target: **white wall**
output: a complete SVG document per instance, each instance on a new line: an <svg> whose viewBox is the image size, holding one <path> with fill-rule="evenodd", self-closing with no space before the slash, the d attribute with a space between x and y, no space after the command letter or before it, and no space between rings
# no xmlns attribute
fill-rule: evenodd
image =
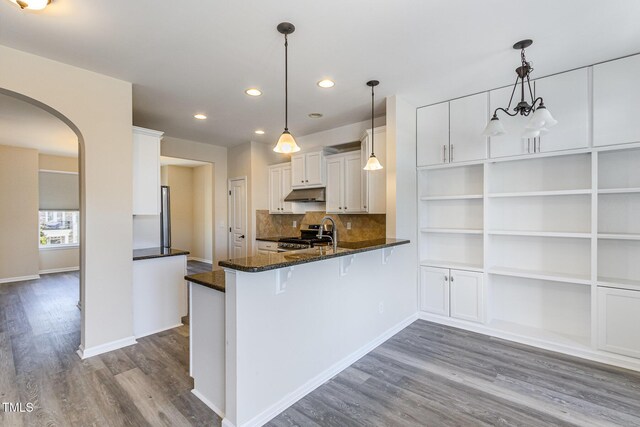
<svg viewBox="0 0 640 427"><path fill-rule="evenodd" d="M193 168L193 239L192 244L191 257L210 262L213 260L213 231L214 227L213 204L213 165L204 165Z"/></svg>
<svg viewBox="0 0 640 427"><path fill-rule="evenodd" d="M162 141L161 146L161 154L165 156L210 162L213 164L214 189L213 202L214 206L213 213L215 225L213 232L214 249L213 250L213 266L217 269L217 265L220 260L227 258L228 247L227 242L228 234L227 229L228 225L227 218L227 148L210 144L186 140L165 136Z"/></svg>
<svg viewBox="0 0 640 427"><path fill-rule="evenodd" d="M351 124L328 130L295 138L302 151L315 147L322 146L327 146L351 142L359 141L364 131L371 128L371 119ZM374 118L375 127L386 125L386 116Z"/></svg>
<svg viewBox="0 0 640 427"><path fill-rule="evenodd" d="M126 345L133 337L132 305L132 92L130 83L5 47L0 45L2 64L0 68L0 91L9 95L15 95L42 107L64 121L76 132L80 140L81 213L81 300L82 308L81 348L89 353L111 346Z"/></svg>

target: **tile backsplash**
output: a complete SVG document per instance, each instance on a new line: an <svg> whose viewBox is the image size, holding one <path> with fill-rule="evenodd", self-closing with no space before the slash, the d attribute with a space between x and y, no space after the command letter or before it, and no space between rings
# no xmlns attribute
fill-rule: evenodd
<svg viewBox="0 0 640 427"><path fill-rule="evenodd" d="M304 214L281 214L275 215L269 214L269 210L256 210L256 237L269 237L280 236L291 237L300 235L300 227L305 228L310 224L318 224L326 214L322 211L311 211ZM382 214L331 214L331 216L336 222L339 239L341 241L358 241L382 238L386 237L386 215ZM351 222L351 230L347 229L347 222ZM297 221L297 227L292 227L293 221Z"/></svg>

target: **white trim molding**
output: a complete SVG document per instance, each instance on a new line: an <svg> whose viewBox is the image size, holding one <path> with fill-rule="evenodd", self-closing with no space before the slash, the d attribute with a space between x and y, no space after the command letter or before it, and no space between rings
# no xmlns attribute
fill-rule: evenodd
<svg viewBox="0 0 640 427"><path fill-rule="evenodd" d="M81 359L85 359L88 358L122 348L137 344L136 338L133 336L129 337L85 349L83 345L81 344L76 352Z"/></svg>
<svg viewBox="0 0 640 427"><path fill-rule="evenodd" d="M4 283L8 283L24 281L33 280L39 279L41 277L38 275L31 275L27 276L24 276L8 278L0 278L0 284Z"/></svg>
<svg viewBox="0 0 640 427"><path fill-rule="evenodd" d="M79 266L75 266L76 267L53 268L55 269L40 270L39 273L40 275L56 273L67 272L75 271L79 271Z"/></svg>
<svg viewBox="0 0 640 427"><path fill-rule="evenodd" d="M196 389L195 388L191 390L192 395L193 394L218 415L221 419L225 420L225 416L224 412L210 401L202 394ZM228 420L227 422L228 425L232 425ZM226 425L225 424L223 420L222 426Z"/></svg>
<svg viewBox="0 0 640 427"><path fill-rule="evenodd" d="M201 258L195 257L187 257L187 260L190 261L196 261L204 263L211 264L213 265L213 262L214 261Z"/></svg>

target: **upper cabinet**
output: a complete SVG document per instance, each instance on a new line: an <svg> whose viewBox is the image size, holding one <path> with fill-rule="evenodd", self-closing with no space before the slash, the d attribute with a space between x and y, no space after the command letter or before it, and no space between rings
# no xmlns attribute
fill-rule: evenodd
<svg viewBox="0 0 640 427"><path fill-rule="evenodd" d="M386 127L382 126L374 129L374 146L375 154L379 161L382 165L384 169L373 171L365 171L363 169L367 162L371 152L371 130L366 131L361 140L361 158L360 171L362 175L361 184L361 205L361 211L373 214L386 214L386 173L387 169L386 144Z"/></svg>
<svg viewBox="0 0 640 427"><path fill-rule="evenodd" d="M640 87L635 83L640 73L640 54L630 57L621 59L593 66L593 140L595 146L600 146L640 142L640 101Z"/></svg>
<svg viewBox="0 0 640 427"><path fill-rule="evenodd" d="M510 117L499 111L498 116L505 130L506 134L490 138L490 154L492 158L585 148L589 146L588 133L589 129L588 72L586 68L572 71L535 80L532 84L532 89L535 97L542 96L546 106L558 123L546 133L536 138L521 138L530 117L520 116ZM490 114L498 107L507 107L514 86L510 86L490 92ZM518 86L512 102L512 108L518 102L520 95Z"/></svg>
<svg viewBox="0 0 640 427"><path fill-rule="evenodd" d="M164 132L135 127L133 129L133 215L158 215L160 212L160 143Z"/></svg>
<svg viewBox="0 0 640 427"><path fill-rule="evenodd" d="M547 108L559 123L550 129L548 133L540 136L535 152L546 152L585 148L589 147L589 127L588 70L584 68L539 79L535 81L535 95L543 97Z"/></svg>
<svg viewBox="0 0 640 427"><path fill-rule="evenodd" d="M326 194L326 213L333 213L342 214L349 213L365 213L362 209L363 204L362 195L362 176L361 153L358 151L329 156L327 160L327 168L328 176Z"/></svg>
<svg viewBox="0 0 640 427"><path fill-rule="evenodd" d="M487 158L487 139L482 133L488 118L488 106L487 93L483 93L417 109L417 166L426 166L447 163L465 162Z"/></svg>
<svg viewBox="0 0 640 427"><path fill-rule="evenodd" d="M322 150L312 151L313 152L295 154L291 156L292 178L292 188L306 188L321 187L325 186L325 159Z"/></svg>
<svg viewBox="0 0 640 427"><path fill-rule="evenodd" d="M292 168L290 163L286 163L278 165L269 166L269 212L272 214L278 214L293 213L293 202L285 202L284 200L292 190L291 184L292 174Z"/></svg>

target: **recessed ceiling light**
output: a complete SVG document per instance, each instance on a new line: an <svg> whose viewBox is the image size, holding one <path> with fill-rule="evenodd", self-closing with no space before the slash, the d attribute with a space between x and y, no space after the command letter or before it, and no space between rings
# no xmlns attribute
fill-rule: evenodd
<svg viewBox="0 0 640 427"><path fill-rule="evenodd" d="M264 135L265 133L265 131L263 130L257 130L253 133L260 135Z"/></svg>
<svg viewBox="0 0 640 427"><path fill-rule="evenodd" d="M318 86L322 88L332 88L335 84L332 80L328 79L323 79L317 83Z"/></svg>
<svg viewBox="0 0 640 427"><path fill-rule="evenodd" d="M256 97L262 95L262 93L259 89L255 88L250 88L246 90L245 91L245 92L247 95Z"/></svg>
<svg viewBox="0 0 640 427"><path fill-rule="evenodd" d="M316 119L318 118L322 118L323 116L323 114L321 113L311 113L307 115L309 116L308 117Z"/></svg>
<svg viewBox="0 0 640 427"><path fill-rule="evenodd" d="M195 119L202 120L206 120L207 118L207 116L203 114L195 114L194 117Z"/></svg>

